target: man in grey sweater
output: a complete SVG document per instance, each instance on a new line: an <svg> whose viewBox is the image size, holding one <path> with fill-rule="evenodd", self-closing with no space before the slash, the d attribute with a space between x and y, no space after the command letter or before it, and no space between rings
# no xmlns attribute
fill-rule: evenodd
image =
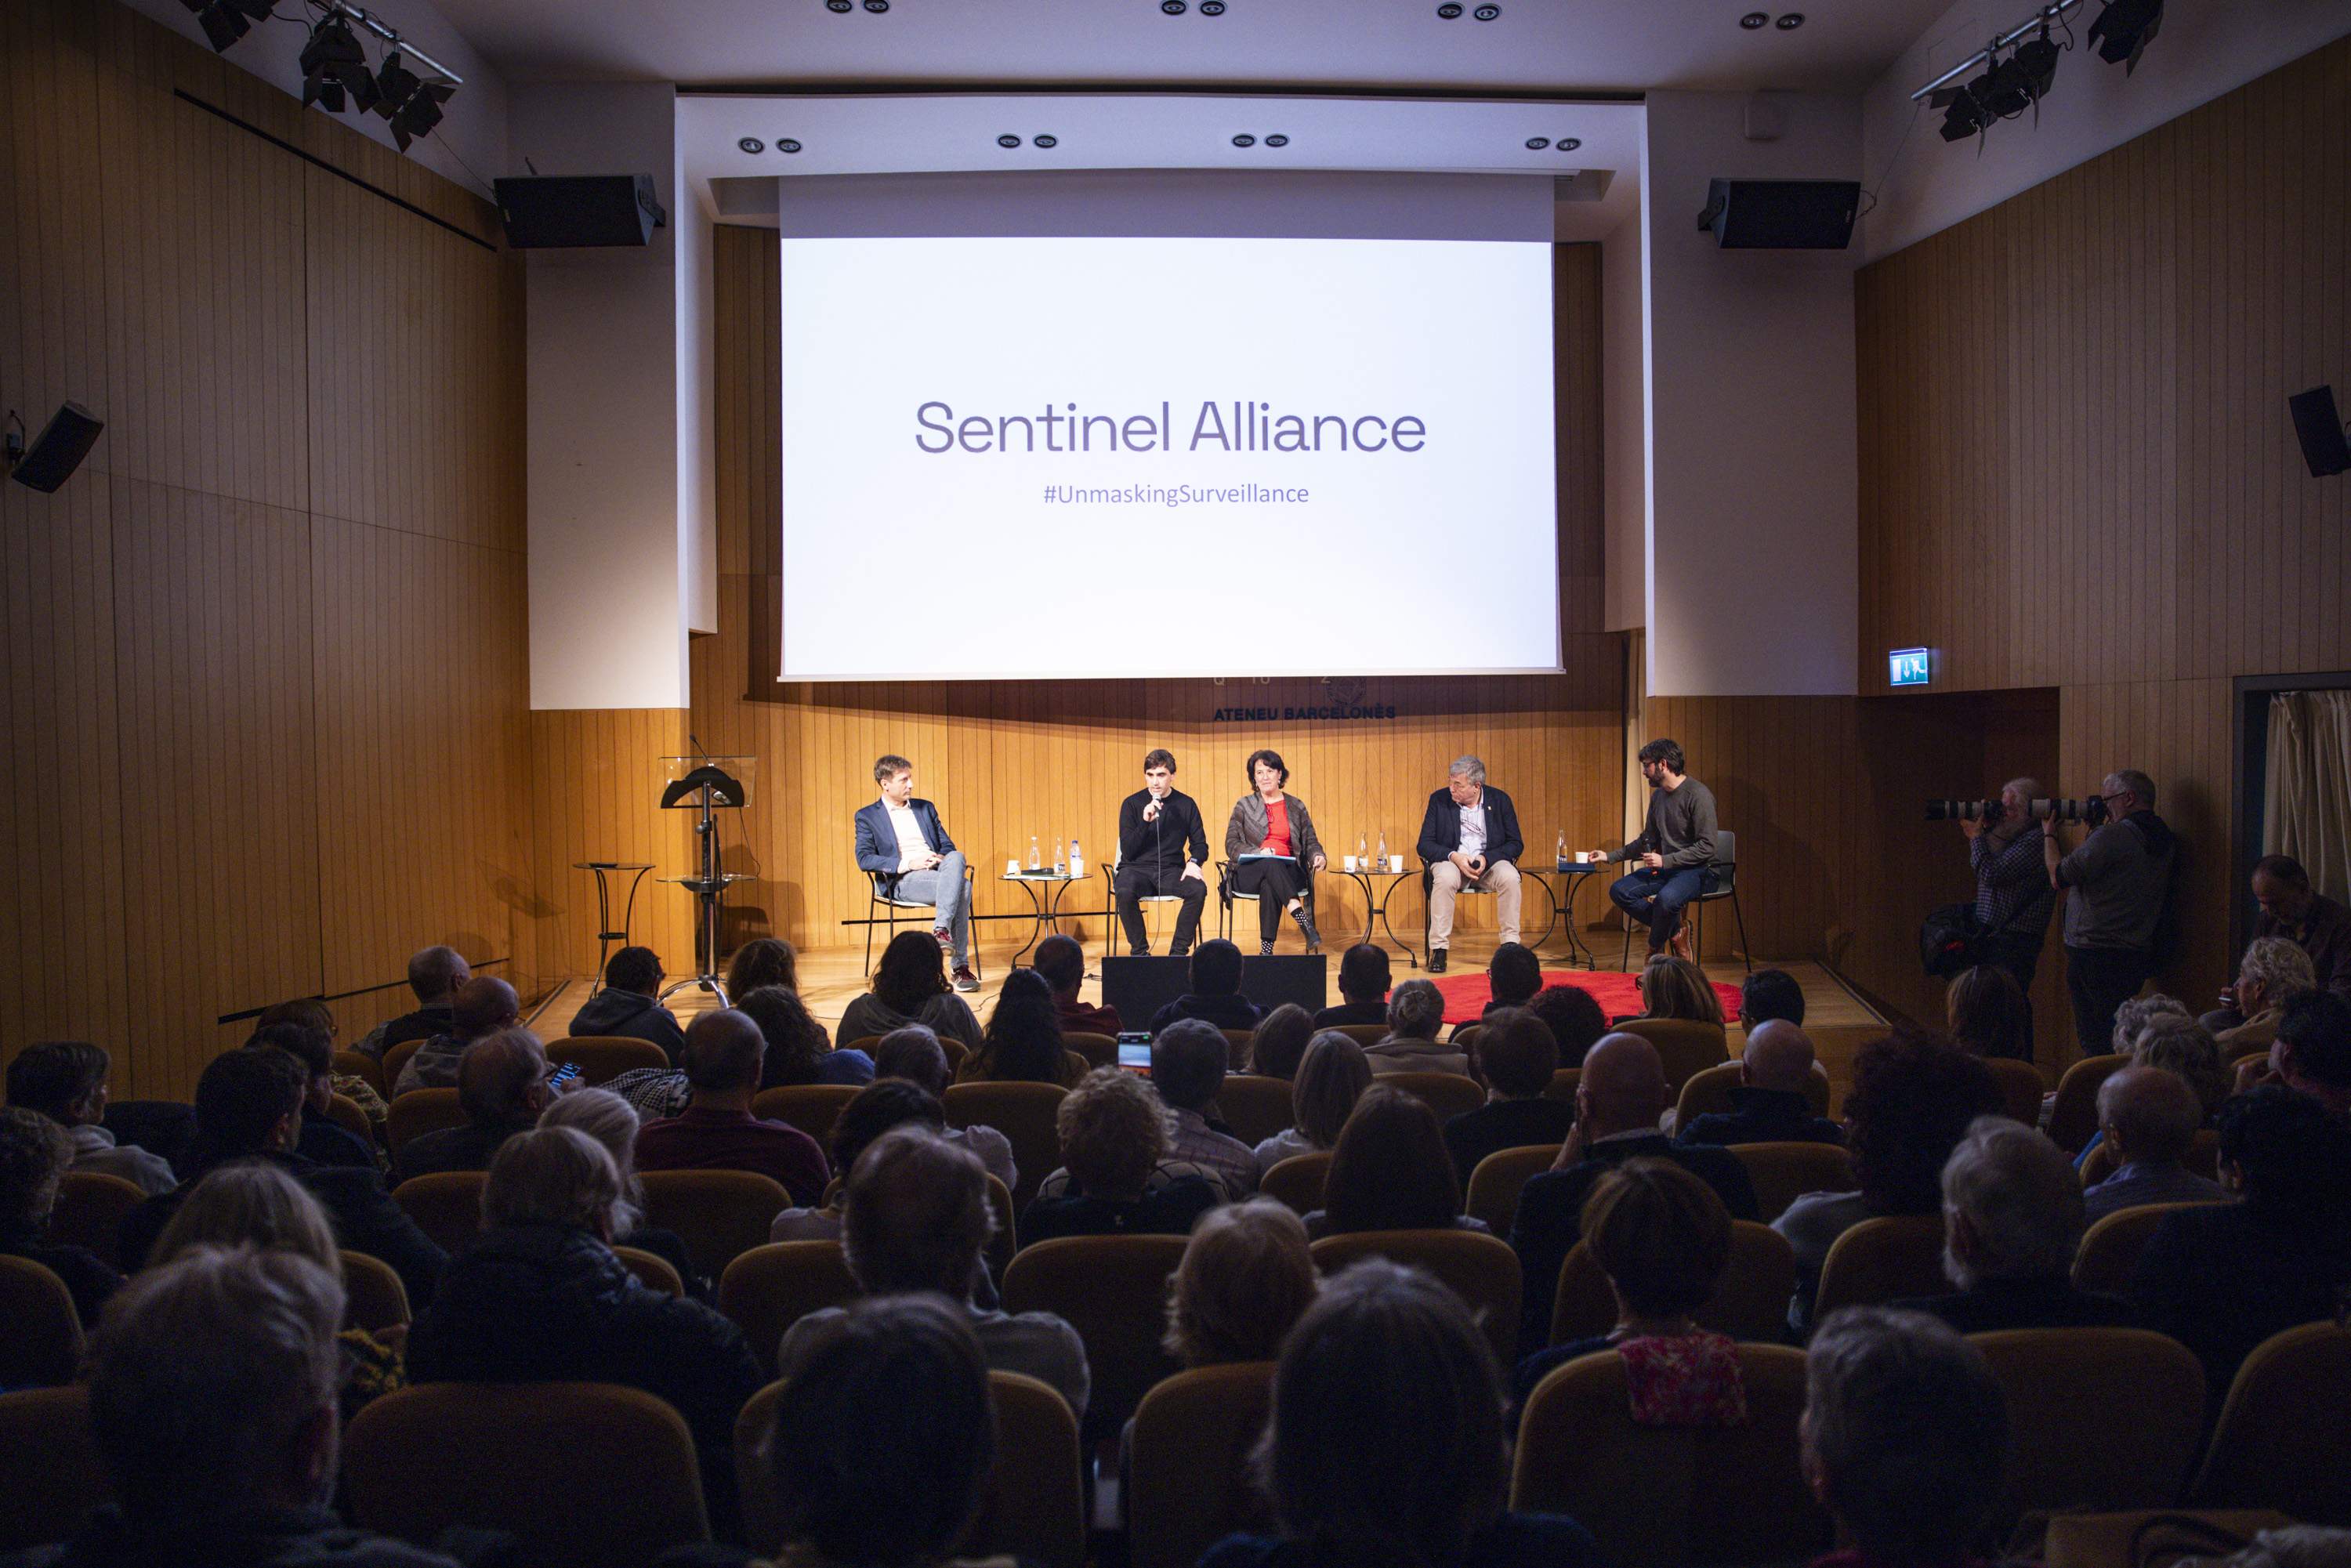
<svg viewBox="0 0 2351 1568"><path fill-rule="evenodd" d="M1663 737L1645 744L1637 753L1643 774L1653 790L1643 831L1619 851L1602 854L1605 862L1635 861L1637 868L1611 885L1608 895L1616 905L1649 929L1647 948L1651 956L1670 947L1678 956L1690 956L1688 941L1682 929L1682 911L1692 901L1719 886L1711 866L1716 852L1717 807L1708 787L1686 775L1686 757L1676 741Z"/></svg>

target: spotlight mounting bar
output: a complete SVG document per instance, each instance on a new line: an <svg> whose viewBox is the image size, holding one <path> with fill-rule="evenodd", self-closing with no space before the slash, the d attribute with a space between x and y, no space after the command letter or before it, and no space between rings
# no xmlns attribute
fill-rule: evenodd
<svg viewBox="0 0 2351 1568"><path fill-rule="evenodd" d="M405 39L394 29L362 8L341 0L325 0L323 20L341 16L357 25L399 50L404 60L423 65L437 74L447 86L464 86L463 78Z"/></svg>
<svg viewBox="0 0 2351 1568"><path fill-rule="evenodd" d="M2056 21L2082 4L2082 0L2052 0L2051 4L2043 5L2025 20L1994 39L1985 48L1980 49L1909 95L1911 101L1917 102L1964 76L1978 66L1991 64L1997 52L2019 42L2038 29Z"/></svg>

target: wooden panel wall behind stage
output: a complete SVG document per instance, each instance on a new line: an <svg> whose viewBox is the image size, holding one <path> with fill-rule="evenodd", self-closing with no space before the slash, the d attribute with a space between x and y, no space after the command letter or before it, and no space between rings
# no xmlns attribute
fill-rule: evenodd
<svg viewBox="0 0 2351 1568"><path fill-rule="evenodd" d="M990 880L1031 838L1075 834L1097 865L1113 851L1117 802L1139 785L1143 751L1165 744L1179 756L1178 784L1200 800L1217 850L1229 805L1246 788L1241 761L1260 744L1281 750L1335 860L1364 834L1408 855L1425 802L1454 755L1474 750L1517 803L1531 856L1548 855L1557 836L1612 842L1619 823L1623 640L1602 631L1598 250L1583 246L1557 251L1560 536L1567 673L1560 676L1320 683L1312 680L827 685L778 685L774 607L780 482L776 420L779 298L774 232L721 227L716 260L721 592L720 632L694 643L692 728L707 749L760 757L760 798L727 831L731 850L760 874L737 899L733 937L771 929L805 946L845 946L863 936L838 922L866 915L866 883L850 855L850 814L873 796L870 765L884 750L907 754L981 876L978 912L1011 914L1029 907L1023 893ZM1050 620L1047 633L1066 639L1181 635L1181 594L1159 606L1126 606L1097 593ZM1364 607L1395 625L1400 647L1443 636L1443 608L1420 586L1421 562L1396 562L1397 600ZM1219 707L1323 705L1350 695L1398 708L1394 721L1218 723ZM1319 883L1325 935L1336 946L1360 932L1364 910L1353 884L1333 875ZM1398 896L1391 911L1416 945L1422 904L1416 890ZM1492 929L1485 900L1465 900L1465 927ZM1068 904L1102 909L1099 878ZM1026 929L994 922L982 929L992 941ZM1102 921L1081 923L1088 942L1101 941Z"/></svg>
<svg viewBox="0 0 2351 1568"><path fill-rule="evenodd" d="M2336 42L1860 272L1857 286L1861 488L1861 689L1881 692L1886 647L1932 646L1941 689L2056 686L2061 694L2059 791L2086 796L2111 768L2137 765L2157 779L2160 810L2186 838L2181 959L2158 983L2199 1005L2228 975L2229 902L2241 894L2229 863L2231 677L2351 667L2351 488L2307 476L2284 399L2318 382L2351 383L2351 38Z"/></svg>
<svg viewBox="0 0 2351 1568"><path fill-rule="evenodd" d="M124 8L81 0L14 0L0 21L0 398L37 427L68 397L108 421L89 462L54 497L0 484L0 645L5 648L5 828L0 828L0 1056L38 1037L89 1037L115 1051L117 1095L184 1094L211 1054L248 1030L215 1019L295 995L350 991L402 978L408 952L434 939L533 969L523 907L529 866L521 471L522 319L519 264L464 236L496 234L487 204ZM404 987L336 1003L347 1036L408 1005ZM331 165L318 168L246 125ZM463 233L400 208L390 193Z"/></svg>

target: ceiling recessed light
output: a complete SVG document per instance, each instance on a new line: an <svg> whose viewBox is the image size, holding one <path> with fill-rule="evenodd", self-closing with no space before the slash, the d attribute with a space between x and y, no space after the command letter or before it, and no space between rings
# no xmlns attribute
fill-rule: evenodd
<svg viewBox="0 0 2351 1568"><path fill-rule="evenodd" d="M1256 139L1251 133L1238 133L1231 138L1232 145L1238 148L1249 148L1255 144Z"/></svg>
<svg viewBox="0 0 2351 1568"><path fill-rule="evenodd" d="M1227 8L1226 0L1202 0L1199 8L1201 15L1212 16L1223 15Z"/></svg>
<svg viewBox="0 0 2351 1568"><path fill-rule="evenodd" d="M1580 139L1573 137L1560 137L1555 144L1558 151L1564 152L1578 151L1582 144Z"/></svg>
<svg viewBox="0 0 2351 1568"><path fill-rule="evenodd" d="M1290 140L1286 134L1276 133L1268 135L1264 140L1265 145L1273 148L1286 147Z"/></svg>
<svg viewBox="0 0 2351 1568"><path fill-rule="evenodd" d="M764 144L759 139L752 137L745 137L738 140L738 149L746 154L758 154L764 151Z"/></svg>
<svg viewBox="0 0 2351 1568"><path fill-rule="evenodd" d="M826 0L827 9L837 14L848 14L853 10L853 0Z"/></svg>
<svg viewBox="0 0 2351 1568"><path fill-rule="evenodd" d="M1778 16L1775 25L1779 30L1791 31L1802 26L1806 19L1803 13L1788 13Z"/></svg>
<svg viewBox="0 0 2351 1568"><path fill-rule="evenodd" d="M1767 26L1771 19L1767 13L1760 11L1746 13L1740 19L1740 24L1742 28L1748 30L1758 30Z"/></svg>
<svg viewBox="0 0 2351 1568"><path fill-rule="evenodd" d="M1550 140L1546 137L1538 136L1528 138L1524 144L1528 151L1542 151L1550 145Z"/></svg>
<svg viewBox="0 0 2351 1568"><path fill-rule="evenodd" d="M1459 4L1448 2L1438 5L1437 15L1443 19L1457 19L1463 14L1464 7Z"/></svg>
<svg viewBox="0 0 2351 1568"><path fill-rule="evenodd" d="M1010 134L1001 134L997 140L998 146L1008 150L1016 149L1021 145L1021 140L1019 136Z"/></svg>
<svg viewBox="0 0 2351 1568"><path fill-rule="evenodd" d="M1040 149L1050 149L1057 145L1058 140L1055 135L1048 133L1036 135L1031 138L1032 145Z"/></svg>
<svg viewBox="0 0 2351 1568"><path fill-rule="evenodd" d="M890 0L863 0L864 7L868 12L878 15L887 12L890 7Z"/></svg>
<svg viewBox="0 0 2351 1568"><path fill-rule="evenodd" d="M1475 19L1481 21L1490 21L1496 19L1501 12L1499 5L1487 4L1479 5L1473 14Z"/></svg>
<svg viewBox="0 0 2351 1568"><path fill-rule="evenodd" d="M1172 16L1181 16L1187 9L1186 0L1161 0L1161 9L1165 15Z"/></svg>
<svg viewBox="0 0 2351 1568"><path fill-rule="evenodd" d="M788 154L794 154L802 151L802 143L795 139L785 138L778 140L775 145L778 152Z"/></svg>

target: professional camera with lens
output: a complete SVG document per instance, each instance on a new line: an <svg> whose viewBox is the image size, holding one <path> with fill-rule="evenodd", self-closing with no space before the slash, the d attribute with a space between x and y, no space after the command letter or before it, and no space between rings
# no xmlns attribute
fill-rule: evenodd
<svg viewBox="0 0 2351 1568"><path fill-rule="evenodd" d="M2095 828L2107 821L2109 814L2104 799L2095 797L2088 800L2036 798L2030 803L2029 815L2032 821L2045 821L2053 816L2060 822L2083 824ZM2005 819L2006 808L2000 799L1979 800L1931 800L1926 803L1926 821L1976 821L1989 827L1997 825Z"/></svg>

